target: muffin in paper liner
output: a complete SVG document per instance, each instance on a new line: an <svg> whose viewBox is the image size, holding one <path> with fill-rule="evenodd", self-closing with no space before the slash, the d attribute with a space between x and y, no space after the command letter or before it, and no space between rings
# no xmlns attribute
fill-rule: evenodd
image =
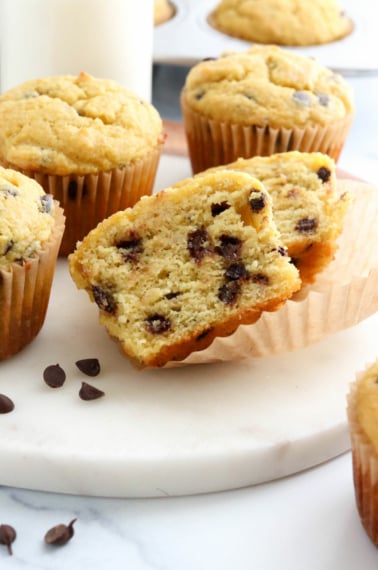
<svg viewBox="0 0 378 570"><path fill-rule="evenodd" d="M378 214L378 189L367 184L349 180L339 180L337 184L340 192L349 191L352 197L352 203L344 221L344 229L339 241L334 261L321 273L313 284L302 289L290 299L276 312L264 312L254 325L242 325L229 337L217 338L207 349L193 353L181 362L169 362L166 367L238 360L253 357L260 357L292 351L304 348L319 341L324 337L355 325L378 311L378 228L376 222Z"/></svg>
<svg viewBox="0 0 378 570"><path fill-rule="evenodd" d="M356 381L351 385L348 397L347 411L352 453L352 461L353 477L356 505L363 526L367 534L376 547L378 547L378 455L376 446L362 427L358 413L357 406L359 384L362 380L364 375L375 372L378 380L378 359L376 363L368 367L365 372L360 372L357 374ZM378 418L372 418L376 421Z"/></svg>
<svg viewBox="0 0 378 570"><path fill-rule="evenodd" d="M328 155L337 162L349 132L353 117L352 115L348 115L342 120L331 122L323 126L316 126L285 128L272 128L268 126L234 124L210 119L192 109L187 103L184 90L181 94L181 104L189 154L193 172L195 174L208 168L232 162L241 157L248 158L255 156L269 156L273 154L295 150L303 152L321 152Z"/></svg>
<svg viewBox="0 0 378 570"><path fill-rule="evenodd" d="M62 208L55 202L54 214L55 224L49 240L45 243L40 251L33 257L26 259L22 265L15 262L10 264L6 269L0 269L0 361L14 355L31 342L37 335L42 327L46 315L58 252L64 229L65 220Z"/></svg>
<svg viewBox="0 0 378 570"><path fill-rule="evenodd" d="M161 144L143 158L134 162L130 162L127 166L109 171L83 175L73 174L62 176L37 172L19 168L12 164L8 164L2 161L3 167L15 169L36 180L43 188L46 193L52 194L64 210L66 218L66 226L59 252L59 256L66 256L74 250L77 242L81 239L102 220L117 211L132 206L144 195L151 194L153 189L156 173L160 158L162 148Z"/></svg>

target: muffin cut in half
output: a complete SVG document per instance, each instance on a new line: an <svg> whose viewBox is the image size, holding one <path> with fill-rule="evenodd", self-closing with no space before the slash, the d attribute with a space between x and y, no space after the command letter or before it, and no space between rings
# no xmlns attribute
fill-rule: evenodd
<svg viewBox="0 0 378 570"><path fill-rule="evenodd" d="M240 325L256 322L263 310L275 310L301 286L298 271L287 256L272 217L271 199L261 183L246 173L223 170L187 180L177 188L169 188L151 197L143 197L134 207L113 215L93 229L69 258L71 275L77 286L86 289L90 297L99 307L100 321L107 329L110 335L119 341L125 353L139 366L159 367L171 360L182 360L191 352L206 348L216 336L228 336Z"/></svg>

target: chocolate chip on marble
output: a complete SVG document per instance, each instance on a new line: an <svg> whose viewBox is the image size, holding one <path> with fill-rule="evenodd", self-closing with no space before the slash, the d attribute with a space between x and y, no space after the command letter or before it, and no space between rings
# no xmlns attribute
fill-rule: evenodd
<svg viewBox="0 0 378 570"><path fill-rule="evenodd" d="M224 304L229 305L233 304L236 300L240 292L241 288L240 281L236 280L237 281L229 281L223 284L219 289L218 293L218 297Z"/></svg>
<svg viewBox="0 0 378 570"><path fill-rule="evenodd" d="M75 362L76 365L79 370L88 376L94 377L98 375L101 371L101 367L98 359L96 358L88 358L86 359L82 359Z"/></svg>
<svg viewBox="0 0 378 570"><path fill-rule="evenodd" d="M92 286L92 291L94 299L99 308L104 311L113 315L116 311L116 304L112 294L98 286Z"/></svg>
<svg viewBox="0 0 378 570"><path fill-rule="evenodd" d="M57 525L48 530L45 535L44 538L45 543L49 545L61 546L66 544L74 535L74 530L73 526L77 519L72 519L68 525L60 524Z"/></svg>
<svg viewBox="0 0 378 570"><path fill-rule="evenodd" d="M248 279L249 275L249 273L245 266L244 262L238 261L240 262L233 263L229 266L225 272L225 278L228 280L233 281L240 280L244 280Z"/></svg>
<svg viewBox="0 0 378 570"><path fill-rule="evenodd" d="M57 388L62 387L66 379L66 374L62 367L58 364L54 365L50 365L45 368L43 372L43 378L45 382L49 387L53 388Z"/></svg>
<svg viewBox="0 0 378 570"><path fill-rule="evenodd" d="M211 204L211 213L214 218L226 210L230 208L230 203L229 205L227 201L223 201L219 203L215 203Z"/></svg>
<svg viewBox="0 0 378 570"><path fill-rule="evenodd" d="M5 545L7 548L9 555L13 554L12 548L12 544L15 540L17 535L15 530L11 525L5 524L1 524L0 527L0 544Z"/></svg>
<svg viewBox="0 0 378 570"><path fill-rule="evenodd" d="M202 227L189 233L187 239L187 247L192 258L198 263L210 252L208 247L205 245L208 241L209 237L207 231Z"/></svg>
<svg viewBox="0 0 378 570"><path fill-rule="evenodd" d="M168 331L171 327L171 323L170 319L162 315L156 313L148 317L145 321L145 325L148 331L154 334L161 334Z"/></svg>
<svg viewBox="0 0 378 570"><path fill-rule="evenodd" d="M53 199L52 195L48 194L44 194L46 195L41 196L40 200L41 204L41 209L42 213L49 213L52 211L53 205Z"/></svg>
<svg viewBox="0 0 378 570"><path fill-rule="evenodd" d="M323 183L327 182L330 178L331 176L331 172L328 168L324 167L320 167L317 172L317 176L321 179Z"/></svg>
<svg viewBox="0 0 378 570"><path fill-rule="evenodd" d="M98 399L104 396L105 392L85 382L82 382L81 387L79 391L79 396L82 400L87 401Z"/></svg>
<svg viewBox="0 0 378 570"><path fill-rule="evenodd" d="M249 201L251 210L256 213L259 212L265 207L266 203L265 195L259 191L257 190L252 190L250 194L250 196Z"/></svg>
<svg viewBox="0 0 378 570"><path fill-rule="evenodd" d="M15 406L13 401L10 398L3 394L0 394L0 414L5 414L9 413L14 410Z"/></svg>
<svg viewBox="0 0 378 570"><path fill-rule="evenodd" d="M217 253L223 257L228 260L234 260L238 258L241 250L242 244L241 240L239 238L231 236L224 234L220 235L220 245L215 248L216 253Z"/></svg>
<svg viewBox="0 0 378 570"><path fill-rule="evenodd" d="M311 99L309 95L304 91L295 91L292 96L293 101L298 104L304 106L310 106L311 104Z"/></svg>
<svg viewBox="0 0 378 570"><path fill-rule="evenodd" d="M143 241L141 237L135 232L131 232L128 238L117 242L115 245L120 251L124 260L126 261L133 262L137 261L143 251Z"/></svg>
<svg viewBox="0 0 378 570"><path fill-rule="evenodd" d="M311 218L307 217L302 219L298 221L295 227L295 230L301 233L311 233L315 231L318 225L318 222L316 218Z"/></svg>

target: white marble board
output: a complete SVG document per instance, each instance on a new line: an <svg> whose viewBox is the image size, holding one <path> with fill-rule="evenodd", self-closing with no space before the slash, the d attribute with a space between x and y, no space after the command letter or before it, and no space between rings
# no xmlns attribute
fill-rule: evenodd
<svg viewBox="0 0 378 570"><path fill-rule="evenodd" d="M86 293L76 290L68 274L66 261L59 260L46 322L38 338L18 355L0 364L0 391L13 399L17 408L11 413L0 417L0 485L85 495L132 497L193 494L240 487L285 476L318 464L346 451L349 447L345 408L348 388L356 373L376 357L376 337L378 314L350 329L329 337L308 348L287 354L229 363L193 366L177 369L138 371L132 368L97 322L97 308L88 302ZM164 156L159 170L157 189L189 174L188 159ZM61 389L50 389L42 380L43 368L58 362L67 372L67 381ZM97 378L90 379L81 374L74 364L77 359L98 356L103 370ZM77 396L82 381L88 381L106 392L105 398L85 403Z"/></svg>

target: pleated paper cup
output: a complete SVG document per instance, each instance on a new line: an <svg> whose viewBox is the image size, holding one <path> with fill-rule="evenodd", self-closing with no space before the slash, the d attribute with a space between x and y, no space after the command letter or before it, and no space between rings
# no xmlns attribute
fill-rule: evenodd
<svg viewBox="0 0 378 570"><path fill-rule="evenodd" d="M299 350L320 341L324 337L354 326L378 311L378 226L376 222L378 218L378 189L366 184L349 180L344 180L337 183L339 192L351 192L352 203L344 221L344 230L339 240L335 258L322 273L318 274L316 281L302 289L290 299L276 312L264 312L254 325L241 325L233 335L222 338L216 338L210 347L202 351L194 352L181 363L169 363L168 366L175 366L237 360L253 357L261 357Z"/></svg>
<svg viewBox="0 0 378 570"><path fill-rule="evenodd" d="M312 127L274 128L268 126L250 125L243 125L225 122L220 122L206 117L193 110L187 103L184 90L181 95L181 104L189 154L193 172L195 174L208 168L232 162L240 158L250 158L254 156L269 156L276 153L292 151L309 152L321 152L328 155L337 162L349 132L352 121L351 115L342 120Z"/></svg>
<svg viewBox="0 0 378 570"><path fill-rule="evenodd" d="M110 171L82 175L72 174L61 176L22 169L12 164L2 164L6 167L17 170L34 179L42 186L45 192L53 195L63 208L66 218L66 227L59 252L59 256L66 256L74 250L77 242L83 239L89 231L105 218L118 211L132 206L144 195L148 195L152 193L158 165L163 145L158 145L154 150L144 157L121 168L117 168Z"/></svg>
<svg viewBox="0 0 378 570"><path fill-rule="evenodd" d="M55 225L50 238L36 255L27 259L21 264L15 262L10 264L7 268L0 268L0 361L14 355L27 345L36 337L43 325L47 311L56 262L63 233L65 220L62 208L55 202L54 215Z"/></svg>
<svg viewBox="0 0 378 570"><path fill-rule="evenodd" d="M348 403L347 410L352 453L352 462L354 489L357 509L360 516L361 522L366 532L374 544L378 547L378 495L377 491L378 485L378 455L376 449L361 426L358 417L356 410L356 405L358 386L358 381L362 378L362 373L358 373L356 381L351 386L348 396Z"/></svg>

